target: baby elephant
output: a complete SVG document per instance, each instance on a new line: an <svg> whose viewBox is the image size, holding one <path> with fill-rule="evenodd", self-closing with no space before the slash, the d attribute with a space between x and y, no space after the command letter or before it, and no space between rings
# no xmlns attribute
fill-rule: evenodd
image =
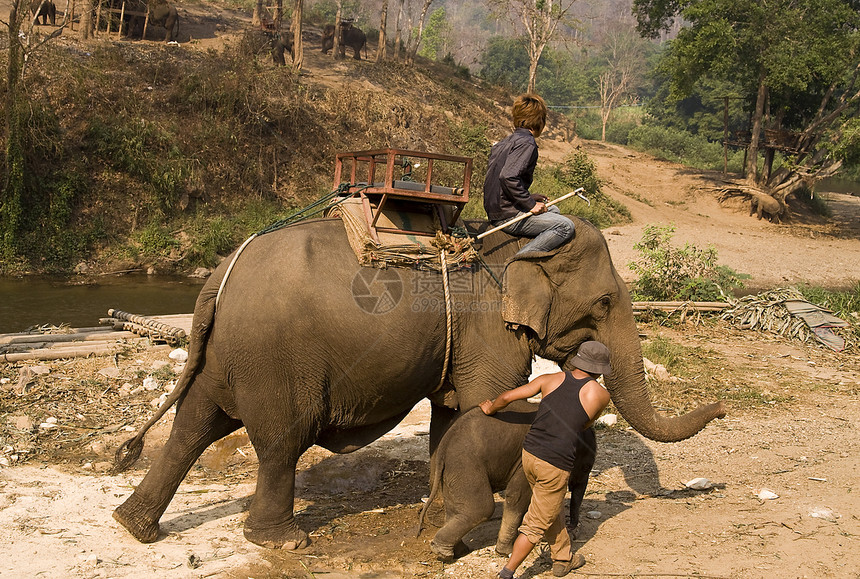
<svg viewBox="0 0 860 579"><path fill-rule="evenodd" d="M492 516L495 508L493 493L504 490L505 501L501 524L495 549L497 553L506 556L510 554L521 523L531 498L531 490L522 469L521 463L523 440L536 414L537 405L526 401L518 401L492 416L486 416L480 408L474 408L455 421L443 437L433 457L433 479L430 495L420 514L419 533L423 530L425 514L441 488L444 498L446 517L444 526L438 530L431 542L431 549L443 562L450 562L470 550L461 540L464 535Z"/></svg>

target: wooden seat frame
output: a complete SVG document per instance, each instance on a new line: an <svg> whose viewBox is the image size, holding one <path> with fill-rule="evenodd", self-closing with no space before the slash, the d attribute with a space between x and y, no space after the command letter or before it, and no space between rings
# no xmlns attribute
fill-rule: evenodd
<svg viewBox="0 0 860 579"><path fill-rule="evenodd" d="M340 153L336 155L334 182L335 189L347 184L349 193L361 197L365 216L373 239L378 242L378 231L431 236L435 233L378 226L378 221L383 209L390 200L397 200L430 204L438 214L443 231L447 233L450 225L456 221L468 201L472 168L472 158L401 149L388 148L384 149ZM462 187L443 187L432 184L434 160L463 164ZM418 182L395 180L394 173L396 167L403 167L406 159L426 160L426 176L422 187ZM446 217L443 205L453 206L454 210L450 218ZM345 179L344 163L349 165L349 180ZM381 181L376 180L383 169L385 174ZM367 178L363 183L358 180L360 175ZM375 209L371 203L371 198L377 200Z"/></svg>

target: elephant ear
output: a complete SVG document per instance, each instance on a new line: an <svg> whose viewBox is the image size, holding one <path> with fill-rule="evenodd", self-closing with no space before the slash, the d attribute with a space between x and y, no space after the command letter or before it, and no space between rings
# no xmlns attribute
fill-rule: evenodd
<svg viewBox="0 0 860 579"><path fill-rule="evenodd" d="M547 325L552 298L551 282L540 266L535 263L521 259L509 263L505 271L502 300L502 317L509 326L515 329L520 326L526 326L532 329L540 340L545 338Z"/></svg>

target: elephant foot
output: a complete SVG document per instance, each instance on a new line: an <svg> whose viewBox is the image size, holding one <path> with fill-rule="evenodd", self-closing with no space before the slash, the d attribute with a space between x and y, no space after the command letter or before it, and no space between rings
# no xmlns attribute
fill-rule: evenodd
<svg viewBox="0 0 860 579"><path fill-rule="evenodd" d="M246 526L244 530L244 535L246 539L260 546L271 549L282 549L292 551L305 548L310 545L310 540L307 534L293 525L289 530L285 531L282 529L254 529Z"/></svg>
<svg viewBox="0 0 860 579"><path fill-rule="evenodd" d="M441 545L431 540L430 549L436 555L438 560L444 563L450 563L459 558L471 552L471 550L466 544L461 541L452 546Z"/></svg>
<svg viewBox="0 0 860 579"><path fill-rule="evenodd" d="M513 541L509 542L497 542L495 548L495 552L499 555L505 557L510 557L513 550Z"/></svg>
<svg viewBox="0 0 860 579"><path fill-rule="evenodd" d="M113 512L113 518L129 531L136 539L142 543L151 543L155 541L159 534L159 525L157 521L152 521L151 518L141 514L140 509L135 507L136 500L134 494Z"/></svg>

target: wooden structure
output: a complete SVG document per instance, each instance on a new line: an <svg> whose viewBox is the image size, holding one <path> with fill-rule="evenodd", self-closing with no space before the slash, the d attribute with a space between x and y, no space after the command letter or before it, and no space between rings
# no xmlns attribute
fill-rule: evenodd
<svg viewBox="0 0 860 579"><path fill-rule="evenodd" d="M109 40L111 36L111 30L112 20L111 16L115 14L119 16L119 24L117 30L117 39L121 38L123 22L126 16L139 16L144 18L143 31L142 29L141 38L145 38L148 25L149 15L149 5L148 1L140 0L133 0L129 2L125 0L121 0L120 7L116 9L116 0L99 0L96 11L96 22L94 30L95 36L98 36L99 28L103 9L107 20L106 33ZM132 10L132 7L138 7L143 3L146 7L146 11Z"/></svg>
<svg viewBox="0 0 860 579"><path fill-rule="evenodd" d="M377 231L431 236L435 233L378 226L378 222L384 208L394 201L405 202L407 207L411 205L418 211L429 206L438 216L443 231L447 233L449 228L458 218L463 208L468 201L472 167L472 158L399 149L385 149L340 153L336 155L334 182L334 189L345 187L348 194L362 198L365 216L372 236L378 242ZM444 162L457 167L458 177L448 177L457 181L451 186L443 186L434 182L434 163ZM419 167L425 162L422 181L413 180L412 170ZM399 178L395 178L395 170L401 171Z"/></svg>

